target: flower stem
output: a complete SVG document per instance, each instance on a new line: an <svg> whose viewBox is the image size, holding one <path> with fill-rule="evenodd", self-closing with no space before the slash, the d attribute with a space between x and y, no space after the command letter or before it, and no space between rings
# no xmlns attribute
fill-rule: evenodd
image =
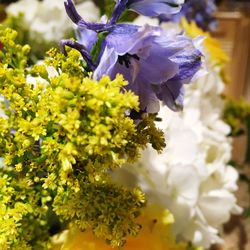
<svg viewBox="0 0 250 250"><path fill-rule="evenodd" d="M117 0L117 2L114 9L111 17L109 21L109 24L112 25L116 23L119 19L121 15L126 9L128 0Z"/></svg>

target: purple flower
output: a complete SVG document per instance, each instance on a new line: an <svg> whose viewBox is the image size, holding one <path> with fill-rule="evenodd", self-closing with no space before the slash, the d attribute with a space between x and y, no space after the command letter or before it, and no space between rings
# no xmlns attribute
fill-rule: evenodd
<svg viewBox="0 0 250 250"><path fill-rule="evenodd" d="M201 67L201 55L200 51L196 49L192 40L182 35L169 35L160 28L147 25L142 27L130 24L111 24L114 26L108 26L106 35L100 40L95 33L79 25L80 38L79 43L70 41L63 42L63 45L67 45L77 49L81 52L90 69L93 70L93 74L94 78L99 79L104 75L108 75L113 79L118 73L123 75L128 82L127 89L131 90L139 96L141 110L147 112L154 113L159 111L159 99L170 108L176 111L181 109L183 105L184 91L183 84L188 84ZM91 52L96 44L101 43L98 59L91 61ZM78 15L71 5L67 12L73 21ZM80 24L85 21L77 20Z"/></svg>
<svg viewBox="0 0 250 250"><path fill-rule="evenodd" d="M184 2L184 0L128 0L127 7L133 10L134 10L140 14L153 17L158 16L162 14L172 14L177 12L180 10L181 6Z"/></svg>
<svg viewBox="0 0 250 250"><path fill-rule="evenodd" d="M181 10L181 6L184 2L184 0L116 0L116 5L112 14L109 24L113 24L117 22L122 13L127 9L130 9L135 11L143 15L153 17L161 15L161 14L166 15L176 13Z"/></svg>
<svg viewBox="0 0 250 250"><path fill-rule="evenodd" d="M127 87L139 96L140 100L140 109L149 112L158 112L160 99L170 108L175 111L181 109L183 105L184 91L183 84L189 83L192 78L201 67L201 54L194 46L193 41L183 35L173 36L168 36L161 28L157 27L147 26L141 27L133 25L118 25L105 39L103 47L103 52L99 60L98 65L94 72L94 76L98 79L103 75L108 75L113 79L117 73L122 74L129 83Z"/></svg>
<svg viewBox="0 0 250 250"><path fill-rule="evenodd" d="M195 21L197 25L201 28L206 31L210 31L215 29L217 24L216 19L214 16L214 13L216 10L215 0L187 0L183 6L180 12L174 15L162 14L159 18L163 21L170 21L168 20L180 22L178 21L184 16L189 21Z"/></svg>

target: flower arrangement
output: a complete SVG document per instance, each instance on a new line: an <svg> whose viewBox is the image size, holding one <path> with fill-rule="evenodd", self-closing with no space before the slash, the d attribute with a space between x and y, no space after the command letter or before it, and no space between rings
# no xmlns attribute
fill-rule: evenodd
<svg viewBox="0 0 250 250"><path fill-rule="evenodd" d="M227 58L210 36L206 39L202 50L204 32L184 20L171 30L164 25L151 25L152 19L143 24L124 22L130 14L157 18L162 21L162 16L176 15L182 8L185 1L179 0L127 0L105 1L100 3L100 11L92 1L85 1L75 5L72 0L58 1L47 1L21 0L7 8L7 18L0 27L0 91L1 95L0 134L1 165L0 170L0 249L33 249L92 250L96 249L181 250L199 250L221 241L219 234L222 224L228 221L231 213L241 213L233 193L236 189L237 172L229 165L231 145L231 139L227 137L231 129L221 120L223 102L220 95L223 88L223 68ZM99 16L109 7L109 16ZM222 203L225 208L222 214L219 210ZM219 57L212 49L220 52ZM204 64L208 73L204 74Z"/></svg>

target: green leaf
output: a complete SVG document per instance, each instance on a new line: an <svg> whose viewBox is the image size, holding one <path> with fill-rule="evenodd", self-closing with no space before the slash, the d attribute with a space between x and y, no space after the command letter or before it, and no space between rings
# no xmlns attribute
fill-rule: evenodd
<svg viewBox="0 0 250 250"><path fill-rule="evenodd" d="M96 43L94 45L91 51L91 54L93 58L93 61L96 61L98 58L101 50L101 46L103 42L103 41L106 37L108 34L108 32L102 32L98 34L98 39Z"/></svg>
<svg viewBox="0 0 250 250"><path fill-rule="evenodd" d="M250 207L248 208L244 211L244 217L249 218L250 218Z"/></svg>

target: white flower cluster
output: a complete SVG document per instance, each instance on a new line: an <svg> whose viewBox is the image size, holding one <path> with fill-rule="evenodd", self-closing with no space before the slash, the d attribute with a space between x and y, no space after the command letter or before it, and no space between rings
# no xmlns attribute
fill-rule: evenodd
<svg viewBox="0 0 250 250"><path fill-rule="evenodd" d="M45 41L49 42L53 41L57 42L64 37L66 33L73 30L72 23L66 13L63 0L45 0L41 1L35 0L21 0L16 3L11 4L7 9L7 14L10 15L18 16L19 13L23 13L24 22L24 26L30 31L31 39ZM86 1L82 3L77 5L77 9L81 15L87 21L93 22L98 20L100 15L99 10L92 1Z"/></svg>
<svg viewBox="0 0 250 250"><path fill-rule="evenodd" d="M135 177L137 182L147 194L149 202L157 203L164 207L168 208L173 214L175 218L174 230L178 238L193 242L195 245L207 248L214 243L221 243L222 240L219 235L222 225L229 220L231 214L237 214L241 212L241 208L236 205L236 200L234 193L237 189L237 185L238 173L234 168L228 165L231 155L231 139L227 136L231 130L221 119L221 115L223 104L220 94L222 92L224 85L219 76L216 69L209 69L209 73L201 78L191 85L186 88L185 107L183 113L175 113L164 107L161 108L160 115L162 121L158 126L164 130L166 137L167 146L162 154L157 154L153 149L149 148L143 153L143 157L135 169L130 167L124 169L123 177L127 171ZM131 175L128 179L132 180Z"/></svg>

